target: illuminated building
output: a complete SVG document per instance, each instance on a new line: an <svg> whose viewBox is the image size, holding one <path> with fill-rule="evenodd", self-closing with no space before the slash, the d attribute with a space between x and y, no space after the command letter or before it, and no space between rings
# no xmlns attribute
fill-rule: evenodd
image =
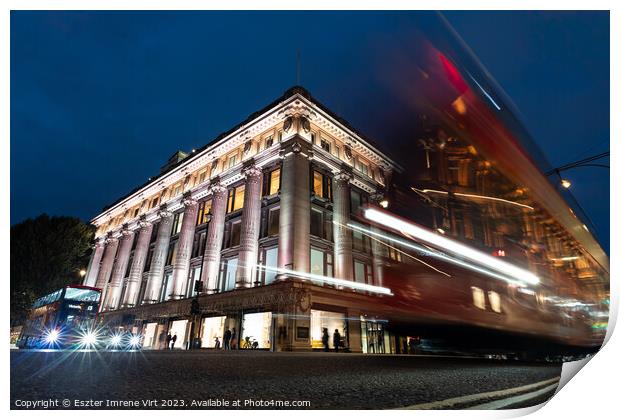
<svg viewBox="0 0 620 420"><path fill-rule="evenodd" d="M398 167L391 159L316 101L303 88L292 88L276 101L204 147L189 154L180 152L172 156L160 175L112 205L91 221L97 227L96 244L84 284L103 288L101 318L109 324L123 326L143 333L145 348L162 348L164 335L169 332L178 336L177 348L186 347L190 336L201 337L203 347L213 347L226 328L235 328L239 339L250 335L262 349L291 350L321 347L322 328L328 328L330 336L338 328L345 347L353 351L362 351L360 318L375 297L390 292L382 287L382 262L368 240L345 227L348 221L358 216L363 204L381 201L390 176ZM192 301L199 305L192 314Z"/></svg>

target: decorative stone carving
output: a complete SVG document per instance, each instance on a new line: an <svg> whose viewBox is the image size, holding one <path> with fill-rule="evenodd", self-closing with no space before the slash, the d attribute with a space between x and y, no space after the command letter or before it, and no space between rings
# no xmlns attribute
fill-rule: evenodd
<svg viewBox="0 0 620 420"><path fill-rule="evenodd" d="M346 161L351 162L353 158L352 154L352 150L350 146L346 145L344 148L344 156Z"/></svg>
<svg viewBox="0 0 620 420"><path fill-rule="evenodd" d="M244 157L249 155L251 151L252 147L252 142L253 141L249 140L245 142L243 151L243 155Z"/></svg>
<svg viewBox="0 0 620 420"><path fill-rule="evenodd" d="M283 126L283 130L286 134L291 129L293 122L293 117L290 116L285 119Z"/></svg>
<svg viewBox="0 0 620 420"><path fill-rule="evenodd" d="M301 116L303 117L299 117L300 121L300 124L302 128L306 133L310 132L310 123L307 117Z"/></svg>

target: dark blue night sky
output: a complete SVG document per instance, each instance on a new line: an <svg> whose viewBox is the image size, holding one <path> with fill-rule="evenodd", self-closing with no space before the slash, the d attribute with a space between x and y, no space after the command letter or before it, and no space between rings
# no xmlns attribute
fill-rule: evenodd
<svg viewBox="0 0 620 420"><path fill-rule="evenodd" d="M376 140L390 146L372 120L369 108L389 112L390 104L381 102L375 70L391 60L384 47L408 34L411 14L385 13L316 13L148 12L126 13L100 12L13 12L11 19L11 224L39 214L72 215L87 219L155 174L176 149L189 150L203 145L275 99L296 82L295 51L301 51L301 82L316 98ZM520 110L524 123L553 166L609 150L609 15L605 12L450 12L444 14ZM593 221L604 249L609 250L609 170L598 168L578 168L564 174L574 182L571 190ZM415 19L435 18L431 13L417 13Z"/></svg>

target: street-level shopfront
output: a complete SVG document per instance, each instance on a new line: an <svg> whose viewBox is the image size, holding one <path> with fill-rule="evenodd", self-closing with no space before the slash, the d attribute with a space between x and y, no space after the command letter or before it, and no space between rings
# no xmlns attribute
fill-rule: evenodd
<svg viewBox="0 0 620 420"><path fill-rule="evenodd" d="M388 313L388 308L382 309L373 296L319 286L295 280L283 281L263 286L196 297L199 312L192 316L192 299L175 300L109 312L100 313L101 323L138 332L143 336L143 348L153 350L166 349L166 335L177 336L175 350L187 349L193 340L192 348L213 349L217 347L224 348L224 334L227 329L235 330L237 349L249 348L276 351L319 351L323 349L323 333L325 328L329 337L329 348L334 349L334 334L337 330L340 335L340 348L344 351L371 353L392 353L395 348L385 315L367 313L367 308L374 307L382 310L383 314Z"/></svg>

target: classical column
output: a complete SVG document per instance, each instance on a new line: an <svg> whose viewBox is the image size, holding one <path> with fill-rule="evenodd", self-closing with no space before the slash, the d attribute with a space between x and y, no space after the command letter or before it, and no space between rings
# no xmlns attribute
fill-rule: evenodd
<svg viewBox="0 0 620 420"><path fill-rule="evenodd" d="M160 219L157 232L157 236L151 261L147 282L147 287L144 299L144 303L153 303L159 301L159 295L163 279L163 273L170 241L173 215L162 206L158 214Z"/></svg>
<svg viewBox="0 0 620 420"><path fill-rule="evenodd" d="M334 247L335 277L339 279L354 280L353 271L352 240L351 231L347 224L350 219L350 188L349 183L352 177L349 173L342 171L334 176L333 201L334 243Z"/></svg>
<svg viewBox="0 0 620 420"><path fill-rule="evenodd" d="M281 150L282 160L279 231L278 268L293 270L308 273L310 269L310 183L309 177L310 173L309 160L310 153L308 142L298 137L294 137L284 143ZM279 281L290 276L284 275L278 275Z"/></svg>
<svg viewBox="0 0 620 420"><path fill-rule="evenodd" d="M173 266L172 280L173 284L172 295L172 299L180 299L185 297L188 277L190 260L193 243L196 224L198 204L196 200L192 199L189 195L183 198L183 204L185 208L181 229L177 244L177 251Z"/></svg>
<svg viewBox="0 0 620 420"><path fill-rule="evenodd" d="M105 244L103 240L97 239L90 259L89 264L86 275L83 281L83 285L93 287L95 286L98 275L100 269L101 263L105 248Z"/></svg>
<svg viewBox="0 0 620 420"><path fill-rule="evenodd" d="M127 306L132 307L138 304L137 300L147 256L153 227L152 223L148 222L141 218L139 223L140 227L140 231L138 237L130 270L126 292L123 299L123 306Z"/></svg>
<svg viewBox="0 0 620 420"><path fill-rule="evenodd" d="M118 239L110 237L108 237L105 241L106 244L101 266L98 273L96 282L94 286L103 290L104 292L108 283L117 251L118 245ZM103 302L103 299L100 301Z"/></svg>
<svg viewBox="0 0 620 420"><path fill-rule="evenodd" d="M240 243L238 264L235 288L244 288L251 287L254 280L258 255L258 243L260 227L261 205L262 170L254 165L251 165L244 169L245 183L245 189L241 223L240 230Z"/></svg>
<svg viewBox="0 0 620 420"><path fill-rule="evenodd" d="M116 260L112 269L112 274L108 288L109 290L106 297L105 306L106 309L118 309L120 306L120 299L123 287L123 280L127 267L135 234L123 227L122 235Z"/></svg>
<svg viewBox="0 0 620 420"><path fill-rule="evenodd" d="M203 291L210 293L216 292L218 288L218 282L222 244L224 232L227 200L227 188L223 186L215 179L210 187L212 195L211 217L209 222L206 239L205 250L201 274L201 278L203 285Z"/></svg>

